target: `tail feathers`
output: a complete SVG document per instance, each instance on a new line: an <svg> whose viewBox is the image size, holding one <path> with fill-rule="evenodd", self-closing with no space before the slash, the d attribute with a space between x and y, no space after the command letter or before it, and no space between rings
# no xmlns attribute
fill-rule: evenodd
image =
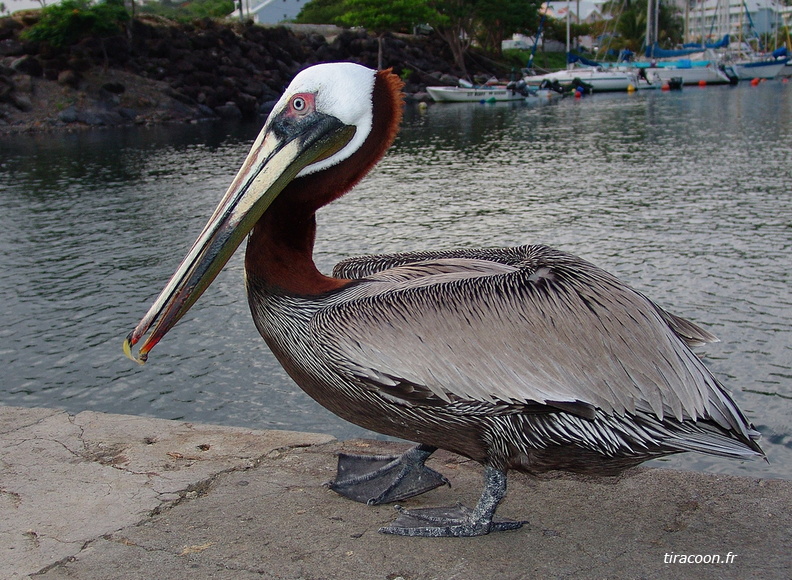
<svg viewBox="0 0 792 580"><path fill-rule="evenodd" d="M694 424L684 423L677 425L678 429L671 430L670 437L666 437L662 443L666 446L681 451L692 451L731 458L742 459L761 457L766 458L764 453L757 442L761 437L760 433L751 427L747 431L747 439L725 432L718 427L709 425L700 421Z"/></svg>
<svg viewBox="0 0 792 580"><path fill-rule="evenodd" d="M660 308L656 307L659 313L672 330L690 347L700 346L709 343L721 342L717 337L688 320L675 315Z"/></svg>

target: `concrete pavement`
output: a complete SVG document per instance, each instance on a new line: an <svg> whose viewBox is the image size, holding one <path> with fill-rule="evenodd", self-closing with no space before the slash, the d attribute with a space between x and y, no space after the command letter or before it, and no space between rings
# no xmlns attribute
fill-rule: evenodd
<svg viewBox="0 0 792 580"><path fill-rule="evenodd" d="M392 506L364 506L341 497L321 486L335 475L335 452L394 453L406 448L401 444L370 441L339 442L326 435L277 431L260 431L91 412L72 415L59 410L0 407L0 579L86 579L379 579L383 580L569 578L792 578L792 482L711 475L660 469L637 469L616 480L591 480L567 476L537 479L510 472L508 496L498 511L499 516L530 520L522 530L468 539L431 539L385 536L376 531L396 516ZM473 506L483 486L480 466L454 455L438 451L428 464L448 477L452 484L403 503L408 507L449 505L459 501Z"/></svg>

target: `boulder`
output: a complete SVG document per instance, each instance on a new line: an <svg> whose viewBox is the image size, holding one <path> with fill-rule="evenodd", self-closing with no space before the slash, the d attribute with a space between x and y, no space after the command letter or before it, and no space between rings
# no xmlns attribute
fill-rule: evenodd
<svg viewBox="0 0 792 580"><path fill-rule="evenodd" d="M17 107L20 111L27 112L31 111L33 108L33 104L31 100L28 96L24 95L14 94L12 97L12 104Z"/></svg>
<svg viewBox="0 0 792 580"><path fill-rule="evenodd" d="M91 63L89 59L79 55L70 55L70 56L65 66L77 72L85 72L91 68Z"/></svg>
<svg viewBox="0 0 792 580"><path fill-rule="evenodd" d="M59 73L57 77L57 81L59 84L73 88L77 88L79 84L79 75L73 70L68 69Z"/></svg>
<svg viewBox="0 0 792 580"><path fill-rule="evenodd" d="M217 116L215 112L209 107L201 103L198 107L198 111L201 118L207 119L216 118Z"/></svg>
<svg viewBox="0 0 792 580"><path fill-rule="evenodd" d="M270 100L262 103L259 107L258 113L261 115L268 116L272 111L277 103L277 100Z"/></svg>
<svg viewBox="0 0 792 580"><path fill-rule="evenodd" d="M0 102L12 102L12 96L14 89L13 82L11 78L4 76L0 76Z"/></svg>
<svg viewBox="0 0 792 580"><path fill-rule="evenodd" d="M244 117L252 117L256 115L257 109L257 100L254 96L244 93L239 93L235 99L235 103L239 108Z"/></svg>
<svg viewBox="0 0 792 580"><path fill-rule="evenodd" d="M33 81L31 76L26 74L15 74L12 78L14 89L19 93L31 94L33 91Z"/></svg>
<svg viewBox="0 0 792 580"><path fill-rule="evenodd" d="M8 38L0 41L0 56L20 56L24 54L24 46L17 40L13 38Z"/></svg>
<svg viewBox="0 0 792 580"><path fill-rule="evenodd" d="M237 103L229 102L225 104L215 107L214 111L216 115L223 119L239 119L243 117L242 112L236 104Z"/></svg>
<svg viewBox="0 0 792 580"><path fill-rule="evenodd" d="M138 112L134 109L129 108L125 107L119 107L116 112L125 120L130 121L135 121L138 116Z"/></svg>
<svg viewBox="0 0 792 580"><path fill-rule="evenodd" d="M73 106L69 106L63 110L58 114L58 118L61 122L66 123L73 123L78 121L78 114L76 108Z"/></svg>
<svg viewBox="0 0 792 580"><path fill-rule="evenodd" d="M9 39L16 35L23 27L21 23L12 18L0 18L0 41L5 41L3 40Z"/></svg>
<svg viewBox="0 0 792 580"><path fill-rule="evenodd" d="M30 55L25 55L12 61L10 66L15 70L35 77L41 77L43 72L43 68L37 57Z"/></svg>
<svg viewBox="0 0 792 580"><path fill-rule="evenodd" d="M103 84L101 89L109 93L119 95L124 93L126 89L125 85L123 83L116 81L111 81Z"/></svg>
<svg viewBox="0 0 792 580"><path fill-rule="evenodd" d="M77 113L77 121L92 126L115 126L125 124L126 120L119 112L115 111L84 110Z"/></svg>

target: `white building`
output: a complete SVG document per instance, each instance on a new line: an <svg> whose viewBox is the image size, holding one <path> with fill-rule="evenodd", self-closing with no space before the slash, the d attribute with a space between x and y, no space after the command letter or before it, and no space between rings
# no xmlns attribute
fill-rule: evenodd
<svg viewBox="0 0 792 580"><path fill-rule="evenodd" d="M687 36L690 41L714 41L722 38L725 34L729 34L732 41L736 41L740 36L744 39L753 38L769 34L774 34L783 23L783 13L786 7L776 0L705 0L692 6L689 10L687 16Z"/></svg>
<svg viewBox="0 0 792 580"><path fill-rule="evenodd" d="M609 20L611 16L603 15L601 7L607 0L600 0L596 2L592 0L573 0L569 1L552 1L543 3L540 8L540 14L546 14L548 17L563 20L567 19L567 12L569 12L571 22L576 24L585 23L590 23L604 19Z"/></svg>
<svg viewBox="0 0 792 580"><path fill-rule="evenodd" d="M516 49L525 50L531 50L535 42L535 37L531 37L518 33L514 33L511 39L506 39L502 41L502 50ZM539 41L538 49L545 52L565 52L565 43L555 40L542 37Z"/></svg>
<svg viewBox="0 0 792 580"><path fill-rule="evenodd" d="M294 20L305 5L310 0L242 0L244 4L245 17L251 17L256 23L263 24L276 24ZM234 17L239 17L239 10L234 13ZM234 0L238 6L239 0Z"/></svg>

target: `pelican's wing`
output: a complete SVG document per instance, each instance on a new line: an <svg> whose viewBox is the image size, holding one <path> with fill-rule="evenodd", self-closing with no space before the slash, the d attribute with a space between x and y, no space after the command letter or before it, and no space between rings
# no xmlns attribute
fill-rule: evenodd
<svg viewBox="0 0 792 580"><path fill-rule="evenodd" d="M420 262L450 259L468 259L483 260L511 266L520 266L524 261L528 247L495 248L466 248L449 250L423 251L352 257L339 262L334 268L333 276L338 278L357 279L368 277L386 270ZM675 333L690 347L699 346L708 343L720 342L718 338L689 320L675 315L652 303L652 305Z"/></svg>
<svg viewBox="0 0 792 580"><path fill-rule="evenodd" d="M465 248L449 250L421 251L351 257L340 262L334 267L333 276L340 278L357 279L367 277L385 270L413 263L450 259L465 259L484 260L506 265L518 265L524 260L524 247L515 247L511 248Z"/></svg>
<svg viewBox="0 0 792 580"><path fill-rule="evenodd" d="M574 256L539 246L520 248L523 258L518 267L484 260L451 259L420 262L380 272L357 283L354 297L320 312L311 327L317 351L338 373L397 398L406 385L425 390L446 401L460 400L502 403L594 406L607 413L650 412L658 417L673 416L678 420L707 418L744 433L748 422L697 357L685 346L654 304L609 274Z"/></svg>

